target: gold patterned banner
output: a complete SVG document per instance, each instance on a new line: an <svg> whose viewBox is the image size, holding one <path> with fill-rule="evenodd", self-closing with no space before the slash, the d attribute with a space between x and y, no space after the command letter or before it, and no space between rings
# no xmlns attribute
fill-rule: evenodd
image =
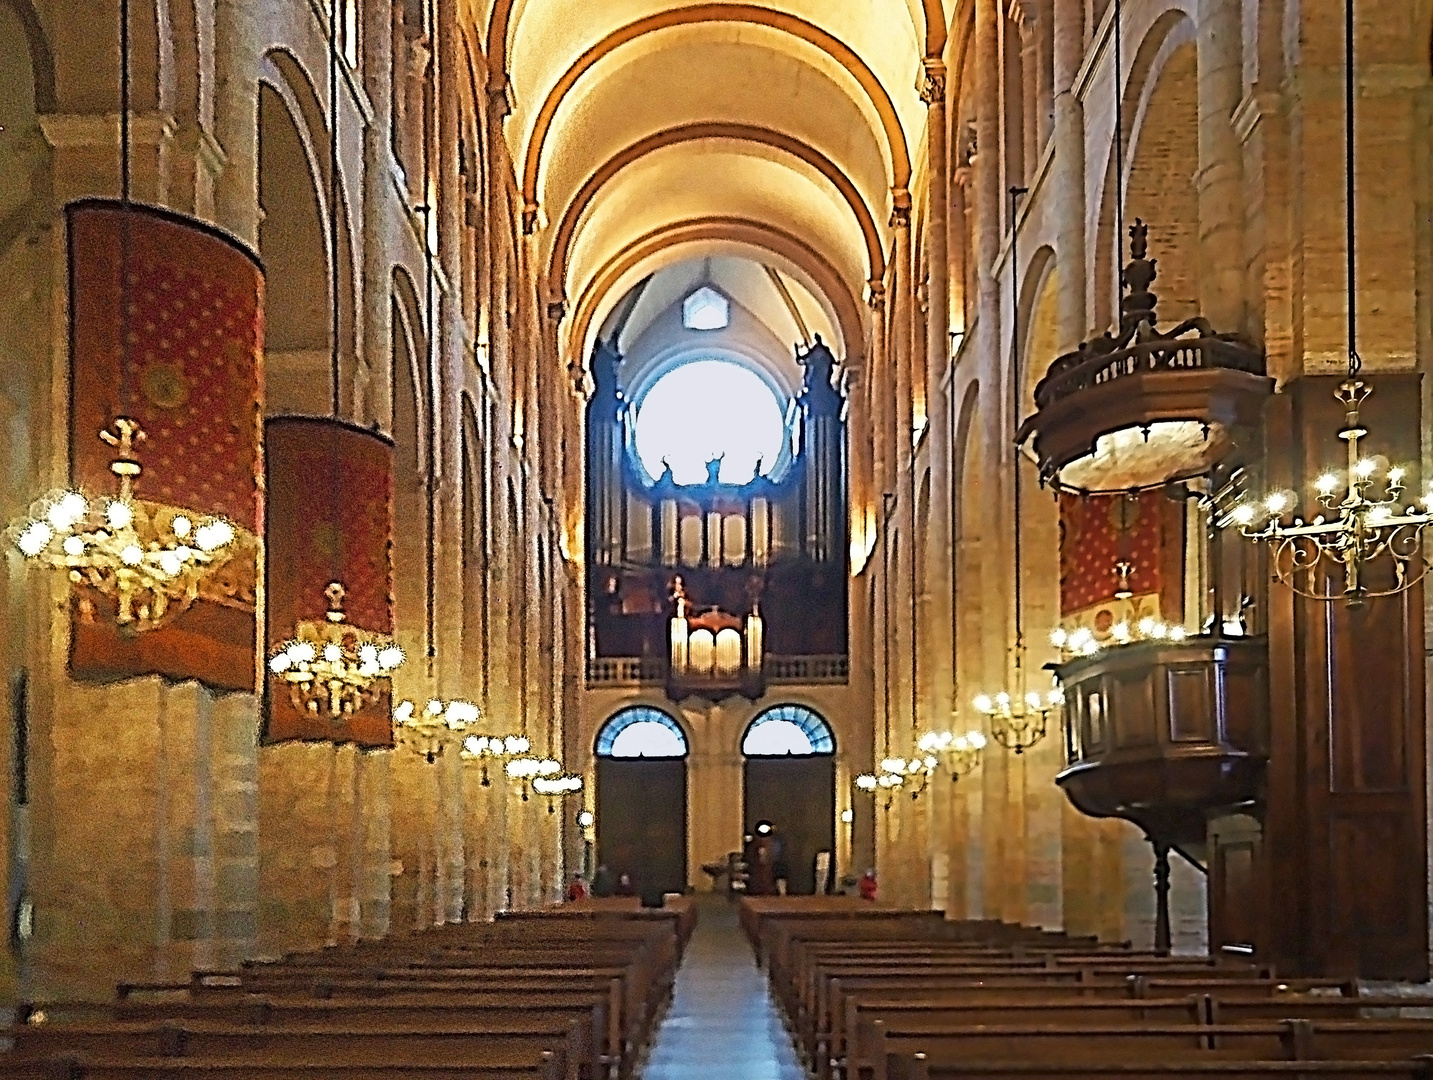
<svg viewBox="0 0 1433 1080"><path fill-rule="evenodd" d="M324 623L328 607L325 590L333 581L343 585L345 622L370 634L393 634L393 443L380 434L330 418L287 416L268 419L266 426L268 511L266 535L266 637L268 655L292 638L299 623ZM312 740L353 743L365 747L392 747L391 688L383 679L377 700L356 712L335 718L298 709L292 704L287 687L271 675L268 679L265 741Z"/></svg>

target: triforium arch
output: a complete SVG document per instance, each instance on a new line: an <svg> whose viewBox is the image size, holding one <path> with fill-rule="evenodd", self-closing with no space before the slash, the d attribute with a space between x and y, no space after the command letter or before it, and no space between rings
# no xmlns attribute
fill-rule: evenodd
<svg viewBox="0 0 1433 1080"><path fill-rule="evenodd" d="M1197 118L1175 105L1173 118L1156 104L1155 126L1147 131L1151 107L1170 62L1177 65L1172 93L1181 97L1191 91L1195 53L1195 22L1181 7L1173 6L1156 15L1136 40L1128 42L1123 51L1124 67L1119 85L1123 120L1121 135L1122 160L1116 163L1114 140L1108 142L1100 172L1091 174L1101 177L1097 198L1098 209L1093 247L1093 272L1089 279L1091 325L1103 326L1115 319L1117 269L1126 238L1113 236L1119 208L1115 204L1117 187L1124 195L1126 224L1133 222L1131 182L1141 143L1148 150L1157 144L1197 138ZM1199 165L1197 159L1180 175L1171 176L1171 182L1192 184ZM1151 230L1152 247L1158 241L1159 229L1172 228L1172 222ZM1173 170L1188 158L1182 154L1169 164ZM1159 258L1168 258L1174 251L1156 251Z"/></svg>
<svg viewBox="0 0 1433 1080"><path fill-rule="evenodd" d="M721 123L697 123L654 133L604 163L587 180L564 212L556 234L548 272L550 287L564 295L571 245L578 222L601 188L627 165L664 148L701 140L728 140L764 145L799 159L814 168L836 189L851 211L860 229L865 247L868 280L877 281L883 276L885 263L880 234L870 211L859 193L834 162L795 139L782 133L745 125Z"/></svg>

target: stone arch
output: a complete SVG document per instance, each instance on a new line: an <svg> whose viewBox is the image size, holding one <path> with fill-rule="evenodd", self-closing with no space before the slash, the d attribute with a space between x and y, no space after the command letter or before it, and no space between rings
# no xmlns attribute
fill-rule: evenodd
<svg viewBox="0 0 1433 1080"><path fill-rule="evenodd" d="M766 26L802 40L821 50L846 69L861 87L879 117L889 157L890 184L899 206L907 202L912 168L904 136L893 102L873 71L851 48L819 27L791 14L746 4L706 3L659 12L620 28L586 50L550 90L538 112L524 157L523 188L525 226L535 220L542 154L546 140L561 102L588 70L618 48L645 35L672 27L707 22L735 22ZM500 64L502 85L506 85L506 17L504 13ZM495 42L491 32L498 26L498 12L490 26L489 49L492 56Z"/></svg>
<svg viewBox="0 0 1433 1080"><path fill-rule="evenodd" d="M1019 319L1020 339L1014 345L1019 366L1013 375L1013 385L1019 386L1019 420L1033 410L1033 387L1045 373L1055 356L1053 345L1047 335L1037 334L1036 305L1050 290L1056 272L1056 257L1052 246L1042 245L1032 256L1021 271L1021 285L1019 291Z"/></svg>
<svg viewBox="0 0 1433 1080"><path fill-rule="evenodd" d="M686 257L685 248L727 246L760 252L799 279L821 301L830 306L828 315L841 332L845 362L859 364L865 338L862 311L840 273L818 252L801 239L767 224L740 218L715 216L673 223L637 238L608 260L579 295L568 345L584 362L593 344L592 338L605 313L600 306L611 297L620 297L642 276Z"/></svg>
<svg viewBox="0 0 1433 1080"><path fill-rule="evenodd" d="M312 351L315 341L314 326L327 327L323 350L332 349L333 282L337 284L340 371L327 373L330 389L353 385L352 371L357 353L356 282L352 216L341 165L337 168L338 205L330 205L329 171L333 166L327 136L327 118L308 73L293 54L276 48L265 55L259 74L259 198L263 212L259 228L259 246L268 277L266 309L267 354L272 356L276 324L281 342L285 333L292 333L297 351ZM274 197L287 206L296 200L303 202L303 217L315 219L321 239L322 280L313 283L313 264L292 268L304 284L285 286L282 263L296 256L307 257L312 251L312 220L301 225L305 236L295 244L280 238L270 201ZM301 392L302 407L290 411L325 413L333 411L333 394L319 407L311 386ZM333 230L337 229L338 272L331 267ZM277 157L265 156L278 138Z"/></svg>
<svg viewBox="0 0 1433 1080"><path fill-rule="evenodd" d="M430 439L428 410L423 406L427 399L429 345L422 304L416 284L406 267L394 266L392 273L392 292L395 350L393 354L394 412L390 425L396 431L398 424L398 399L397 390L401 370L408 386L412 388L412 409L415 427L411 449L416 467L426 474ZM404 348L401 358L396 346L400 340Z"/></svg>
<svg viewBox="0 0 1433 1080"><path fill-rule="evenodd" d="M1023 452L1016 456L1022 470L1022 557L1027 619L1027 638L1033 655L1032 672L1038 665L1048 645L1047 631L1054 628L1059 616L1059 532L1058 509L1053 493L1041 487L1036 464ZM1027 269L1022 294L1022 324L1026 329L1018 354L1019 362L1020 414L1022 418L1034 410L1033 388L1045 372L1057 346L1059 327L1058 300L1059 280L1058 267L1053 250L1047 247L1039 250Z"/></svg>
<svg viewBox="0 0 1433 1080"><path fill-rule="evenodd" d="M834 731L826 720L817 710L805 705L788 702L766 708L750 720L743 730L740 742L741 752L747 756L776 756L780 751L764 748L751 748L750 742L753 732L760 727L772 724L783 724L796 729L808 740L811 749L801 752L813 755L832 755L836 753L836 744ZM786 749L787 755L795 752Z"/></svg>
<svg viewBox="0 0 1433 1080"><path fill-rule="evenodd" d="M25 39L32 79L35 111L41 114L57 111L58 106L56 87L55 62L48 38L32 3L27 0L0 0L0 6L11 11L20 24Z"/></svg>
<svg viewBox="0 0 1433 1080"><path fill-rule="evenodd" d="M1132 190L1137 162L1142 156L1147 164L1162 159L1173 169L1187 157L1187 147L1192 142L1195 154L1186 175L1191 188L1198 163L1197 146L1198 134L1197 83L1195 79L1195 24L1181 8L1170 8L1156 17L1132 49L1125 49L1126 70L1123 74L1121 96L1123 107L1123 161L1115 163L1113 142L1106 153L1098 213L1092 279L1092 326L1113 325L1117 310L1117 265L1115 258L1115 168L1120 167L1127 225L1133 222L1138 201ZM1151 228L1151 253L1163 263L1176 246L1197 263L1197 193L1194 199L1194 214L1188 223L1192 242L1179 244L1177 229ZM1155 206L1159 198L1156 181L1152 180L1145 208ZM1187 101L1178 91L1187 80ZM1119 238L1120 249L1124 250L1125 238Z"/></svg>
<svg viewBox="0 0 1433 1080"><path fill-rule="evenodd" d="M982 386L973 379L965 388L956 417L952 479L956 493L952 533L954 573L953 638L955 643L957 695L964 694L967 699L984 678L984 665L980 641L984 616L983 592L981 587L983 552L980 525L983 519L982 511L991 501L979 490L985 479L984 452L979 411Z"/></svg>
<svg viewBox="0 0 1433 1080"><path fill-rule="evenodd" d="M489 85L492 89L506 91L509 78L507 58L513 9L518 0L496 0L488 24L485 51L491 62ZM942 0L922 0L923 25L912 12L912 22L917 35L925 42L926 56L940 56L946 41L946 27Z"/></svg>
<svg viewBox="0 0 1433 1080"><path fill-rule="evenodd" d="M652 134L613 157L593 172L564 211L555 237L548 273L549 287L560 292L553 299L561 300L564 295L572 239L581 216L602 187L627 165L660 149L689 142L712 139L724 139L762 144L797 158L816 169L836 188L856 219L865 244L869 282L880 281L884 274L884 257L880 235L870 211L852 183L830 159L784 133L751 126L717 122L684 125Z"/></svg>
<svg viewBox="0 0 1433 1080"><path fill-rule="evenodd" d="M649 705L639 704L624 707L613 713L599 728L594 743L594 754L598 757L686 757L690 754L691 741L681 721L669 711ZM679 745L679 752L654 754L634 752L627 753L619 739L624 733L639 726L650 724L665 729L673 738L674 748ZM640 740L634 740L634 749Z"/></svg>
<svg viewBox="0 0 1433 1080"><path fill-rule="evenodd" d="M428 642L428 608L431 570L427 550L429 527L427 438L426 375L428 345L413 284L403 268L395 268L390 302L392 310L392 432L395 448L393 561L398 568L424 567L423 574L401 573L395 579L394 609L398 640L413 663L426 654Z"/></svg>

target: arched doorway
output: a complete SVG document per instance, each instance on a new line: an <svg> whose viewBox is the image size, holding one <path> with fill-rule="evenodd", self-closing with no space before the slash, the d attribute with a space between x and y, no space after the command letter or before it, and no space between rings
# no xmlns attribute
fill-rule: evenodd
<svg viewBox="0 0 1433 1080"><path fill-rule="evenodd" d="M630 875L639 895L685 891L687 879L687 738L679 723L670 714L650 706L633 706L617 712L602 726L596 741L596 820L598 864L606 866L614 879L625 873Z"/></svg>
<svg viewBox="0 0 1433 1080"><path fill-rule="evenodd" d="M767 709L752 720L742 739L744 815L746 834L751 834L759 821L771 821L781 839L789 893L809 894L830 888L834 882L835 823L835 746L832 731L820 714L802 705L784 704ZM815 861L818 852L830 853L823 881L816 881Z"/></svg>

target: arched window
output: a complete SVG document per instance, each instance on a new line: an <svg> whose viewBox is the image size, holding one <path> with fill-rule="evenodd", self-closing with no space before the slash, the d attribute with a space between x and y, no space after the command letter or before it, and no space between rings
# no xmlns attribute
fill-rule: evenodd
<svg viewBox="0 0 1433 1080"><path fill-rule="evenodd" d="M819 714L805 706L786 704L768 709L756 717L748 727L742 742L742 751L745 756L753 757L830 755L834 753L834 739L830 727Z"/></svg>
<svg viewBox="0 0 1433 1080"><path fill-rule="evenodd" d="M634 706L622 710L612 716L602 728L596 742L595 751L598 757L626 758L683 758L687 756L688 746L685 734L675 719L661 710L648 706Z"/></svg>

